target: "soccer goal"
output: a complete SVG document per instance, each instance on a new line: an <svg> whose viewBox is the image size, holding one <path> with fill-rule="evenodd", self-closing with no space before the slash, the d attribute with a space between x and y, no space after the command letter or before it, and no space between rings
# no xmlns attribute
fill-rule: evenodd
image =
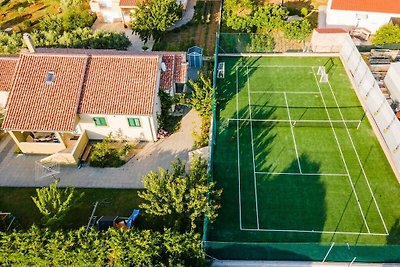
<svg viewBox="0 0 400 267"><path fill-rule="evenodd" d="M217 73L217 78L222 79L224 78L225 68L225 62L221 62L218 64Z"/></svg>
<svg viewBox="0 0 400 267"><path fill-rule="evenodd" d="M35 174L36 180L40 180L48 177L53 176L60 173L60 167L58 163L42 163L38 161L36 161L35 164Z"/></svg>
<svg viewBox="0 0 400 267"><path fill-rule="evenodd" d="M329 81L328 76L328 74L327 74L324 66L319 66L318 68L317 75L320 75L320 79L319 82L322 83L327 83Z"/></svg>

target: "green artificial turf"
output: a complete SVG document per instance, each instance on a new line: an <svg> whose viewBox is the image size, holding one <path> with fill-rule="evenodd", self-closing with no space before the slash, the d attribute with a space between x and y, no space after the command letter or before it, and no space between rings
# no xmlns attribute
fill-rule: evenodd
<svg viewBox="0 0 400 267"><path fill-rule="evenodd" d="M209 224L206 247L219 258L288 259L303 259L322 260L333 241L336 245L332 251L331 260L351 260L356 256L361 261L391 261L400 260L400 247L391 245L400 245L400 186L367 119L363 117L363 110L339 58L333 58L333 65L324 57L221 57L218 62L225 62L225 79L218 79L217 98L217 131L213 165L213 178L224 190L220 214L215 224ZM326 64L330 83L318 83L317 67ZM321 120L325 122L296 124L291 128L289 122L265 122L265 120L289 120L289 116L292 121L305 120ZM373 254L369 249L357 250L366 245L380 246L388 250L382 252L377 248ZM348 123L334 122L347 119ZM362 120L357 130L357 123Z"/></svg>

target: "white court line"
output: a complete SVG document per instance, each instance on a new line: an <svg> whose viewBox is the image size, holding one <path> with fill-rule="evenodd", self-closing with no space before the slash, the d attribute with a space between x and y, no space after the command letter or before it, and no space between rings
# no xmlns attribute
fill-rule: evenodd
<svg viewBox="0 0 400 267"><path fill-rule="evenodd" d="M355 197L360 211L365 225L370 234L370 230L365 217L357 194L353 183L350 174L347 164L345 160L344 155L337 137L336 132L334 128L332 122L331 124L331 128L333 132L335 139L339 149L344 166L348 175L349 181L350 183ZM317 77L313 68L312 67L312 71L314 75L315 80L317 84L318 89L319 89L322 101L325 108L325 110L329 120L330 120L330 115L327 108L319 83Z"/></svg>
<svg viewBox="0 0 400 267"><path fill-rule="evenodd" d="M340 120L306 120L302 119L298 120L280 119L241 119L237 118L237 119L228 118L228 122L238 120L238 121L242 121L265 122L287 122L294 127L296 123L303 123L301 122L310 123L342 123L346 122L351 123L358 123L361 121L359 120L346 120L348 121Z"/></svg>
<svg viewBox="0 0 400 267"><path fill-rule="evenodd" d="M296 156L300 174L302 173L301 165L298 152L297 145L296 141L292 124L291 116L286 93L284 93L284 97L286 105L288 116L292 136L295 149Z"/></svg>
<svg viewBox="0 0 400 267"><path fill-rule="evenodd" d="M289 94L319 94L319 92L317 91L306 91L302 92L290 91L272 91L264 90L266 91L260 90L255 90L257 91L252 90L251 93L254 94L280 94L284 93Z"/></svg>
<svg viewBox="0 0 400 267"><path fill-rule="evenodd" d="M309 68L318 67L320 66L308 65L259 65L255 66L243 65L238 65L237 68L245 68L243 67L252 68L286 68Z"/></svg>
<svg viewBox="0 0 400 267"><path fill-rule="evenodd" d="M257 171L256 174L261 174L278 175L285 175L302 176L348 176L348 174L339 174L327 173L329 174L321 173L296 173L278 172L263 172Z"/></svg>
<svg viewBox="0 0 400 267"><path fill-rule="evenodd" d="M251 144L252 148L253 168L253 172L254 188L255 202L257 221L257 228L259 228L259 222L258 205L257 186L257 180L255 172L256 169L255 164L255 156L254 143L253 128L251 118L252 120L251 102L250 87L249 82L248 67L247 70L247 76L248 94L249 114L250 122L250 126Z"/></svg>
<svg viewBox="0 0 400 267"><path fill-rule="evenodd" d="M241 206L241 187L240 160L240 150L239 131L239 119L237 122L237 154L238 174L238 191L239 211L239 221L240 229L242 230ZM236 69L236 117L238 120L239 114L238 116L239 110L239 100L238 92L239 94L238 85L238 79L239 81L238 74L238 69Z"/></svg>
<svg viewBox="0 0 400 267"><path fill-rule="evenodd" d="M372 190L367 176L364 169L358 153L356 148L353 142L351 135L347 126L346 122L344 122L346 130L352 145L352 147L355 153L360 167L362 171L364 177L369 189L371 195L373 199L375 205L378 211L379 215L384 227L387 234L389 233L386 225L378 205ZM328 84L330 88L330 90L334 98L336 105L338 108L341 118L343 119L344 117L339 107L336 96L335 95L332 87L329 81L328 80Z"/></svg>
<svg viewBox="0 0 400 267"><path fill-rule="evenodd" d="M262 229L242 228L242 231L252 231L271 232L287 232L304 233L308 233L327 234L340 234L357 235L376 236L388 236L388 234L384 233L375 233L367 232L369 233L361 232L350 232L330 231L321 231L305 230L277 229Z"/></svg>

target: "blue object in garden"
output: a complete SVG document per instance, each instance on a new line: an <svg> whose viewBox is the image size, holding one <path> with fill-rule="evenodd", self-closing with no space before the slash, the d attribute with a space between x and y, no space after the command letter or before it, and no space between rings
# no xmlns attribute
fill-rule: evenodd
<svg viewBox="0 0 400 267"><path fill-rule="evenodd" d="M203 54L203 49L197 46L192 46L194 47L189 48L187 54L188 59L189 67L196 68L201 68L203 59L202 60Z"/></svg>
<svg viewBox="0 0 400 267"><path fill-rule="evenodd" d="M139 210L135 209L134 209L132 214L131 215L128 219L126 223L126 225L129 229L134 221L135 221L139 214Z"/></svg>

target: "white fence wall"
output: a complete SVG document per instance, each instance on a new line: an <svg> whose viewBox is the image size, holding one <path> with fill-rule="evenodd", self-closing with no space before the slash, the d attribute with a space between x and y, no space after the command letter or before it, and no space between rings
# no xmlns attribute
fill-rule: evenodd
<svg viewBox="0 0 400 267"><path fill-rule="evenodd" d="M372 116L386 144L396 169L398 174L400 171L400 122L396 117L392 109L386 100L377 83L367 65L361 56L349 35L344 41L340 54L344 63L353 77L356 88L359 94L363 99L368 111Z"/></svg>

